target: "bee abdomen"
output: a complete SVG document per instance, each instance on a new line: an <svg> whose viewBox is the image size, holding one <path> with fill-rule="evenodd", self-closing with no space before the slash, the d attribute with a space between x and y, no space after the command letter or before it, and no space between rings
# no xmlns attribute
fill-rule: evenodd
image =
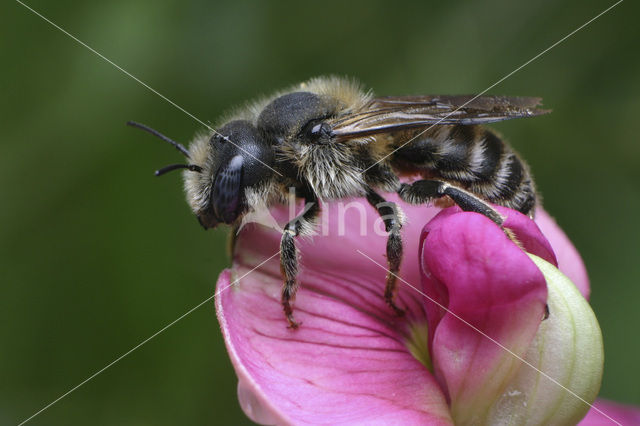
<svg viewBox="0 0 640 426"><path fill-rule="evenodd" d="M427 176L438 177L458 185L493 203L516 209L527 214L535 207L536 201L535 188L528 167L510 147L494 133L487 129L478 126L457 125L436 127L395 152L393 161L395 166L406 171L417 170L425 172Z"/></svg>
<svg viewBox="0 0 640 426"><path fill-rule="evenodd" d="M471 167L471 173L476 177L469 180L461 180L460 182L473 192L494 203L515 209L527 214L535 207L536 199L535 187L527 164L514 152L512 148L491 131L483 128L481 132L482 137L474 141L473 145L483 150L483 160L478 167Z"/></svg>

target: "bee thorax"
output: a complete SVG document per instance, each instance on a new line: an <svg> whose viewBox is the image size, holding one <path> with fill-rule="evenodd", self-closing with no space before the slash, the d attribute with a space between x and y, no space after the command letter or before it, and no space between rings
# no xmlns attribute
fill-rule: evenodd
<svg viewBox="0 0 640 426"><path fill-rule="evenodd" d="M327 200L365 195L366 185L362 171L352 157L352 154L345 145L327 144L329 145L315 145L303 147L302 152L298 151L298 157L294 160L305 179L318 197Z"/></svg>

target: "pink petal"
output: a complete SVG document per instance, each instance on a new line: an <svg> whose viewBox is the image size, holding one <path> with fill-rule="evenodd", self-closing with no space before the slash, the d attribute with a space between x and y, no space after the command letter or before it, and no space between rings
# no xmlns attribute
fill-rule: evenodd
<svg viewBox="0 0 640 426"><path fill-rule="evenodd" d="M430 348L436 375L449 397L454 421L462 423L482 421L487 409L502 392L519 365L519 361L502 347L521 357L535 335L543 315L547 294L546 282L541 272L523 251L505 235L503 231L487 218L475 213L461 213L457 208L444 212L426 226L422 238L423 290L427 295L446 307L448 312L429 301L425 304L428 319ZM508 215L506 225L514 229L518 238L526 248L535 251L538 256L552 258L553 252L535 225L519 213L500 210Z"/></svg>
<svg viewBox="0 0 640 426"><path fill-rule="evenodd" d="M338 224L331 223L329 235L298 241L302 256L300 280L301 286L295 305L295 316L303 324L296 332L287 328L279 300L281 281L277 256L243 278L226 292L222 290L231 283L231 272L227 271L220 276L217 288L221 293L216 302L219 320L231 359L240 381L239 396L245 412L256 421L267 423L451 424L446 400L432 374L408 351L409 325L426 323L420 296L404 285L400 290L400 303L408 308L406 319L397 318L385 304L382 297L385 271L358 253L357 249L384 265L385 236L371 233L377 213L366 205L365 213L368 236L360 236L358 232L359 212L354 208L347 211L347 236L336 238ZM245 228L240 236L233 271L233 277L241 277L270 256L278 252L280 234L257 226ZM418 282L418 269L410 250L402 274L414 283ZM407 247L416 247L420 222L407 225ZM413 217L434 214L428 208ZM330 218L337 215L336 207L331 207Z"/></svg>
<svg viewBox="0 0 640 426"><path fill-rule="evenodd" d="M450 424L451 419L444 395L428 370L410 354L409 349L427 345L425 306L424 297L399 281L398 304L407 308L407 316L400 320L392 314L382 299L385 271L355 250L359 250L386 267L385 250L386 237L377 214L365 201L356 200L346 206L346 219L341 226L337 219L341 209L335 205L329 206L327 230L312 238L298 239L297 244L301 251L300 280L301 286L295 306L295 317L304 324L296 331L288 330L279 302L281 280L277 255L255 271L249 272L278 251L280 233L250 224L241 232L232 270L223 272L218 280L216 306L226 345L239 379L238 395L243 409L254 420L263 423L355 423ZM419 287L420 273L417 260L420 230L441 209L407 206L401 203L408 222L403 229L405 255L400 275L414 286ZM548 259L553 253L535 237L531 241L539 244L537 255ZM274 210L274 215L282 225L287 215L286 208ZM230 288L232 277L240 280ZM398 201L396 196L387 196L390 201ZM549 232L562 232L557 227Z"/></svg>
<svg viewBox="0 0 640 426"><path fill-rule="evenodd" d="M500 213L505 218L503 226L511 230L516 236L523 249L529 253L537 255L552 264L558 266L555 254L551 244L538 226L538 221L534 222L527 216L514 210L509 209L499 206L494 206ZM429 228L435 228L441 226L440 223L453 215L462 213L462 210L455 206L444 210L435 217L428 225ZM549 228L551 234L559 240L562 236L566 238L561 229L549 217L544 210L540 209L541 217L542 222ZM556 225L553 228L551 224Z"/></svg>
<svg viewBox="0 0 640 426"><path fill-rule="evenodd" d="M555 254L558 260L557 266L576 286L585 298L589 299L590 291L590 287L587 272L583 261L575 247L566 235L551 216L542 208L538 208L536 212L536 223L549 241L554 249Z"/></svg>
<svg viewBox="0 0 640 426"><path fill-rule="evenodd" d="M614 424L614 421L623 425L640 425L640 408L634 406L626 405L602 399L598 399L589 411L584 419L578 424L581 426L608 426Z"/></svg>

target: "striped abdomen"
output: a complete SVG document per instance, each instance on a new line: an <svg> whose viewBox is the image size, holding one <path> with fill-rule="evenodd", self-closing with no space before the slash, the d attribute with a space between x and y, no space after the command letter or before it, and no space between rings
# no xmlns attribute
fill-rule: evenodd
<svg viewBox="0 0 640 426"><path fill-rule="evenodd" d="M467 125L435 126L399 150L393 155L392 164L401 172L421 171L428 177L439 178L462 187L493 203L515 209L528 215L536 205L535 186L527 166L511 148L503 140L490 130L479 126ZM408 132L395 140L398 147L420 132Z"/></svg>

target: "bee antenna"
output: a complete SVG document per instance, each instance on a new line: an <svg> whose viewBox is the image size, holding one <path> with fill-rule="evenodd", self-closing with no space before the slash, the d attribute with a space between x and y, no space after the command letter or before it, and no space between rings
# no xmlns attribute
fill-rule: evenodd
<svg viewBox="0 0 640 426"><path fill-rule="evenodd" d="M143 124L132 121L128 121L126 124L130 126L136 127L145 131L167 142L172 145L186 157L190 158L189 152L183 145L179 143L174 141L166 136L155 130Z"/></svg>
<svg viewBox="0 0 640 426"><path fill-rule="evenodd" d="M188 169L188 170L200 173L202 172L202 168L199 166L191 164L172 164L155 171L155 176L160 176L165 174L171 171L179 169Z"/></svg>

